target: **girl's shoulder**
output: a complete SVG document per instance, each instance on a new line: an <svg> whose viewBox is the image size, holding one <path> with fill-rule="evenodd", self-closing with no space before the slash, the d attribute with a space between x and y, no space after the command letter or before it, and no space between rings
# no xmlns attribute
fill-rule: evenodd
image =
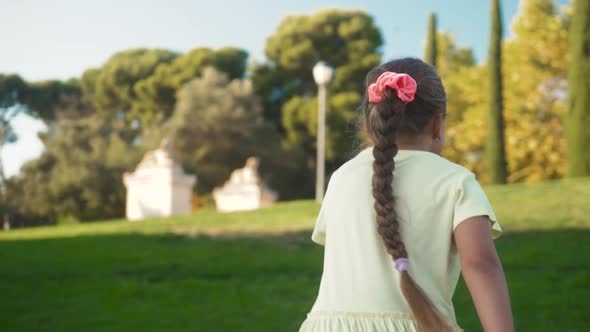
<svg viewBox="0 0 590 332"><path fill-rule="evenodd" d="M394 158L396 163L396 169L400 169L407 166L425 177L432 177L441 178L449 182L461 182L468 178L475 177L474 173L465 167L431 152L418 150L399 150L397 154ZM372 174L373 161L372 146L361 151L355 156L339 167L331 176L330 182L339 181L338 179L352 179L356 177L364 177L368 173Z"/></svg>
<svg viewBox="0 0 590 332"><path fill-rule="evenodd" d="M372 168L373 157L372 154L372 148L366 148L359 152L353 157L347 161L335 170L332 174L330 180L331 181L340 177L346 177L350 173L354 173L356 174L363 169Z"/></svg>
<svg viewBox="0 0 590 332"><path fill-rule="evenodd" d="M451 161L441 156L430 154L428 162L419 163L418 167L422 167L425 169L424 176L431 176L440 180L436 181L442 184L445 182L453 187L471 178L475 178L475 174L465 167L457 163Z"/></svg>

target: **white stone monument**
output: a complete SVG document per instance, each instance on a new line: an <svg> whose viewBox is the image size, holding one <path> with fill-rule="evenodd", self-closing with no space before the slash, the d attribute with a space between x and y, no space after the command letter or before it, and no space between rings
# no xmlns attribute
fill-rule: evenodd
<svg viewBox="0 0 590 332"><path fill-rule="evenodd" d="M164 138L159 149L148 152L133 173L124 173L123 180L127 189L126 212L127 219L132 221L155 217L163 217L190 213L191 207L192 188L196 181L196 176L185 174L180 165L171 157L171 141Z"/></svg>
<svg viewBox="0 0 590 332"><path fill-rule="evenodd" d="M250 157L247 161L245 167L233 171L229 180L221 187L214 189L213 194L216 204L217 210L224 212L246 210L252 210L271 205L277 200L278 194L266 187L259 177L258 172L258 167L259 163L258 159L254 157Z"/></svg>

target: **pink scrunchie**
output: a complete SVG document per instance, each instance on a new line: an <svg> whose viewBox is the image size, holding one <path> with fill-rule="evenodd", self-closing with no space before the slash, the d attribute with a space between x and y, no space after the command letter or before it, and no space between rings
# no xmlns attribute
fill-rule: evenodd
<svg viewBox="0 0 590 332"><path fill-rule="evenodd" d="M384 72L378 78L375 83L370 84L368 88L368 94L369 102L374 103L380 103L382 100L382 95L386 88L391 88L395 90L398 97L405 103L411 102L414 98L415 92L416 94L417 85L416 81L409 75L404 73Z"/></svg>

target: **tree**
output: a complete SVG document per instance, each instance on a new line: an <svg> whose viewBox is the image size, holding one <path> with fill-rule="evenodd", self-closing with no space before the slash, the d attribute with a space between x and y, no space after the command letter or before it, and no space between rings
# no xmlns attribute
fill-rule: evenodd
<svg viewBox="0 0 590 332"><path fill-rule="evenodd" d="M167 107L172 108L175 102L176 89L195 76L200 76L204 68L209 65L221 68L232 77L243 77L247 55L242 49L224 48L216 51L202 49L181 55L165 50L134 49L114 54L103 67L86 70L80 80L32 82L28 83L16 76L0 76L0 110L18 110L43 119L48 124L49 130L41 135L46 149L41 157L24 165L20 175L10 181L10 204L17 209L11 212L20 217L33 217L37 220L55 220L61 218L80 220L102 219L122 216L124 211L124 190L122 182L122 173L135 166L144 148L150 146L145 143L149 127L168 117L160 108L143 108L138 106L151 104L141 87L159 73L165 73L165 80L173 95ZM168 91L155 89L155 97L163 97ZM140 119L138 127L132 120ZM15 106L9 109L3 105Z"/></svg>
<svg viewBox="0 0 590 332"><path fill-rule="evenodd" d="M428 35L427 35L425 51L424 56L424 61L436 67L437 67L437 24L436 15L432 12L429 17L428 30Z"/></svg>
<svg viewBox="0 0 590 332"><path fill-rule="evenodd" d="M520 3L519 14L515 17L512 27L515 37L505 43L503 60L505 109L504 116L507 136L506 149L509 171L509 182L527 181L532 182L563 177L565 169L565 145L563 121L567 108L567 71L569 60L568 43L567 38L568 34L569 16L567 12L560 12L553 0L525 0Z"/></svg>
<svg viewBox="0 0 590 332"><path fill-rule="evenodd" d="M179 56L169 63L164 64L156 70L154 74L137 83L134 87L137 97L133 103L133 110L144 122L156 124L169 118L174 109L177 92L184 84L193 79L201 76L205 68L210 66L226 74L232 79L243 77L246 69L246 63L248 56L247 52L241 49L228 47L217 50L206 48L196 48L185 54Z"/></svg>
<svg viewBox="0 0 590 332"><path fill-rule="evenodd" d="M534 182L562 177L565 169L565 142L562 123L566 110L567 69L569 58L567 48L567 30L569 19L568 11L560 12L552 0L525 0L520 2L519 12L513 21L512 30L515 37L503 42L503 72L504 120L506 131L506 154L509 175L508 182ZM447 144L444 154L452 160L468 167L484 182L489 182L485 154L487 131L485 119L489 108L489 95L481 92L489 90L488 66L459 66L459 70L440 70L448 93ZM438 38L442 45L444 39Z"/></svg>
<svg viewBox="0 0 590 332"><path fill-rule="evenodd" d="M466 66L444 76L444 82L447 93L446 147L443 153L447 158L466 167L476 174L484 182L488 182L484 157L487 133L485 118L488 111L488 95L484 92L489 84L486 66Z"/></svg>
<svg viewBox="0 0 590 332"><path fill-rule="evenodd" d="M138 115L129 112L132 110L132 105L138 98L135 86L141 81L153 75L159 66L173 61L179 54L163 49L151 49L139 48L119 52L113 55L101 68L88 70L83 74L81 87L83 88L82 92L90 101L93 108L112 117L116 116L118 113L126 114L128 118L133 118Z"/></svg>
<svg viewBox="0 0 590 332"><path fill-rule="evenodd" d="M296 174L301 167L298 163L303 163L302 158L298 158L296 151L286 151L282 149L278 133L271 123L263 121L259 99L253 94L252 82L242 79L229 80L228 76L210 68L205 70L202 77L191 80L180 89L177 97L178 101L174 113L165 126L163 136L171 136L174 143L175 154L189 172L198 174L197 190L202 193L211 191L214 187L222 185L229 177L233 170L243 166L248 157L255 156L260 158L263 176L275 189L279 189L282 198L297 197L300 188L292 181L301 181L301 177Z"/></svg>
<svg viewBox="0 0 590 332"><path fill-rule="evenodd" d="M283 126L281 114L281 108L288 100L296 95L300 89L299 83L284 69L273 64L267 63L253 63L249 70L255 94L261 99L264 120L272 122L282 135L286 134Z"/></svg>
<svg viewBox="0 0 590 332"><path fill-rule="evenodd" d="M107 114L112 117L123 115L128 122L134 121L138 124L150 126L159 124L171 115L174 107L177 90L185 83L194 78L200 76L205 67L212 66L234 78L243 77L246 67L247 53L240 49L228 47L217 50L206 48L196 48L184 54L162 49L132 49L116 53L101 68L93 68L85 71L79 83L85 101L98 111Z"/></svg>
<svg viewBox="0 0 590 332"><path fill-rule="evenodd" d="M78 81L74 79L64 81L52 80L32 82L28 82L25 93L19 102L23 107L22 110L29 115L42 120L49 126L59 115L58 113L64 100L71 97L75 98L79 98L81 94Z"/></svg>
<svg viewBox="0 0 590 332"><path fill-rule="evenodd" d="M334 79L331 83L332 89L336 91L360 91L366 72L380 62L379 48L382 44L382 37L373 20L367 13L360 11L326 10L310 15L287 16L280 24L276 32L267 39L265 53L271 61L291 74L294 79L299 80L303 94L314 94L316 89L311 70L316 63L321 60L328 63L337 69Z"/></svg>
<svg viewBox="0 0 590 332"><path fill-rule="evenodd" d="M0 74L0 108L2 121L12 118L21 113L43 120L47 124L54 120L56 116L57 107L63 99L73 95L79 96L80 92L77 81L73 79L64 82L55 80L51 80L34 82L27 82L17 75L6 75ZM6 121L4 125L10 125Z"/></svg>
<svg viewBox="0 0 590 332"><path fill-rule="evenodd" d="M3 167L3 163L1 151L5 144L13 143L17 140L17 136L12 126L11 122L18 114L20 110L18 104L19 99L24 93L26 89L26 83L17 75L4 75L0 74L0 191L3 199L4 195L4 185L6 181L5 175Z"/></svg>
<svg viewBox="0 0 590 332"><path fill-rule="evenodd" d="M121 121L114 121L100 113L89 116L76 117L77 111L72 111L72 116L58 119L57 129L40 135L46 149L39 158L24 164L19 175L11 179L13 191L11 195L11 205L17 208L17 214L37 217L48 221L63 220L84 221L120 217L124 216L125 192L122 180L123 173L132 169L138 163L142 150L137 146L129 143L125 137L126 127Z"/></svg>
<svg viewBox="0 0 590 332"><path fill-rule="evenodd" d="M360 116L357 112L361 96L356 92L333 93L328 99L326 119L326 159L332 162L334 166L345 161L355 143L358 139L357 134L358 129L356 125ZM309 98L294 96L283 107L283 125L286 129L286 144L292 147L297 146L306 151L309 163L315 168L315 158L312 153L315 149L317 133L318 105L317 97Z"/></svg>
<svg viewBox="0 0 590 332"><path fill-rule="evenodd" d="M488 132L486 148L486 157L488 165L489 178L490 182L495 184L506 183L507 176L505 150L504 125L503 111L502 76L502 29L501 12L499 0L492 0L491 20L492 24L491 28L490 47L488 63L489 63L489 77L490 83L489 90L490 96L489 103L488 126Z"/></svg>
<svg viewBox="0 0 590 332"><path fill-rule="evenodd" d="M569 74L569 111L567 115L567 175L571 177L584 176L590 176L590 132L587 127L590 122L590 11L590 3L585 0L573 0L573 14L569 39L569 47L572 59Z"/></svg>
<svg viewBox="0 0 590 332"><path fill-rule="evenodd" d="M312 68L320 59L335 67L335 75L328 87L327 158L331 165L337 165L345 160L356 137L355 129L351 124L359 115L357 111L363 89L366 73L380 62L379 48L382 44L382 37L373 20L367 13L360 11L336 10L324 10L311 15L295 15L285 18L274 33L267 39L266 53L272 64L271 68L288 77L279 79L284 85L272 89L273 93L266 93L264 97L269 97L283 103L280 109L281 114L272 116L280 119L285 132L285 143L290 146L303 147L310 166L314 168L317 107L315 100L317 88L312 75ZM264 105L271 103L265 100Z"/></svg>
<svg viewBox="0 0 590 332"><path fill-rule="evenodd" d="M55 119L57 106L63 98L80 93L75 82L46 81L30 83L26 82L17 75L6 75L0 74L0 210L4 217L4 221L8 222L8 215L14 210L10 200L13 193L9 191L19 187L8 185L3 166L4 165L1 152L5 144L13 143L17 141L18 137L12 126L12 120L21 114L24 114L42 119L47 123Z"/></svg>
<svg viewBox="0 0 590 332"><path fill-rule="evenodd" d="M12 126L11 121L17 116L22 113L44 120L46 123L52 120L55 116L56 106L62 98L79 92L75 82L45 81L31 83L25 82L19 75L6 75L0 74L0 151L5 144L14 143L18 138ZM2 187L6 180L3 168L3 161L0 153L0 187Z"/></svg>
<svg viewBox="0 0 590 332"><path fill-rule="evenodd" d="M455 39L451 34L439 31L436 38L437 50L436 68L439 75L444 79L446 76L454 74L465 67L471 67L475 65L475 59L471 48L457 46Z"/></svg>

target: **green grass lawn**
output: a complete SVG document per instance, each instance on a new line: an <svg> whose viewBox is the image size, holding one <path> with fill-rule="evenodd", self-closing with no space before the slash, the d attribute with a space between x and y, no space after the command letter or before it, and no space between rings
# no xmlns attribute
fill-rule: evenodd
<svg viewBox="0 0 590 332"><path fill-rule="evenodd" d="M315 299L321 274L322 247L311 242L309 236L318 208L317 203L304 201L279 204L272 208L251 212L224 214L200 212L187 217L151 220L133 223L120 220L88 224L18 230L0 234L0 331L296 331ZM496 242L504 264L510 288L518 331L590 331L590 252L587 248L590 238L590 179L552 182L531 186L523 185L497 186L485 188L507 233ZM481 330L466 287L461 283L454 298L459 322L468 332Z"/></svg>

